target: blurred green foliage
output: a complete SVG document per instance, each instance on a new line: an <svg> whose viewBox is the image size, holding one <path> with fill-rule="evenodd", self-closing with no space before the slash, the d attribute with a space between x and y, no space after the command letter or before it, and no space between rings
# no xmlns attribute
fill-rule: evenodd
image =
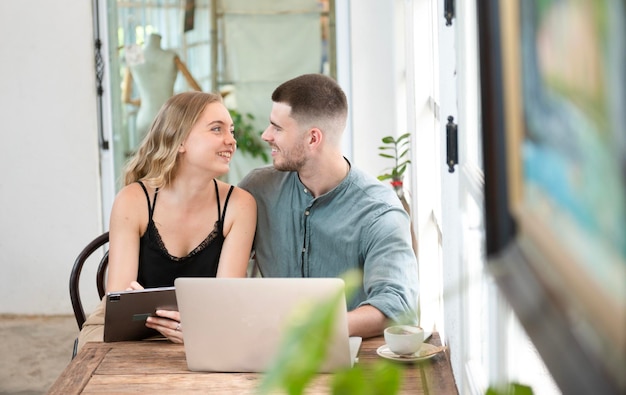
<svg viewBox="0 0 626 395"><path fill-rule="evenodd" d="M307 386L316 375L318 370L325 358L332 331L334 318L340 298L344 297L342 292L321 303L304 306L298 315L303 319L294 320L298 322L288 329L276 359L269 372L265 375L260 387L260 394L267 394L280 388L289 395L299 395L303 394ZM353 368L341 370L333 374L330 384L329 394L393 395L398 392L402 378L402 366L385 360L381 360L376 363L365 366L356 363ZM361 283L362 275L360 271L350 271L343 276L346 299L350 297Z"/></svg>
<svg viewBox="0 0 626 395"><path fill-rule="evenodd" d="M280 391L289 395L302 395L317 373L325 358L332 331L334 317L340 300L344 295L339 293L322 302L302 306L294 325L287 330L276 359L259 386L259 394L264 395ZM394 395L399 393L404 374L404 366L381 358L373 363L362 364L357 363L351 368L343 369L333 374L329 382L329 393L335 395L355 394L362 395ZM484 395L534 395L531 387L515 383L510 383L503 387L490 387ZM343 277L345 288L345 296L347 301L361 284L362 273L356 270L346 273Z"/></svg>
<svg viewBox="0 0 626 395"><path fill-rule="evenodd" d="M517 383L510 383L503 387L504 388L489 387L484 395L534 395L533 391L531 387Z"/></svg>
<svg viewBox="0 0 626 395"><path fill-rule="evenodd" d="M249 113L243 114L233 109L228 109L233 120L235 131L235 138L237 141L237 148L243 152L247 153L254 158L258 157L262 158L264 162L269 163L268 146L260 137L263 131L255 131L252 122L254 120L254 116Z"/></svg>

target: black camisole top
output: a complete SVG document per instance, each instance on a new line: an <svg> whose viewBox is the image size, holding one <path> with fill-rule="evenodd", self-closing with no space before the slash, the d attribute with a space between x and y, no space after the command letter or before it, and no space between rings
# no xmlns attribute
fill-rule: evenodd
<svg viewBox="0 0 626 395"><path fill-rule="evenodd" d="M224 240L223 225L228 202L234 186L231 186L226 198L223 213L221 209L217 181L214 180L216 193L218 218L211 233L195 248L186 257L176 257L169 254L153 221L153 214L158 195L158 188L155 192L152 204L150 204L150 199L147 190L141 180L139 183L144 191L148 202L149 218L147 229L140 239L140 246L138 276L138 282L145 288L161 287L174 285L174 280L179 277L216 277L219 260Z"/></svg>

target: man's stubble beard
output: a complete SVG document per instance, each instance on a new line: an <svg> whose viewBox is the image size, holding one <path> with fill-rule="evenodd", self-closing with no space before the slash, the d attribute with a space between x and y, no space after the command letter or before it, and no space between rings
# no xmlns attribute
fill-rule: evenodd
<svg viewBox="0 0 626 395"><path fill-rule="evenodd" d="M299 171L303 167L306 162L306 159L304 154L305 150L302 144L295 147L292 151L287 152L287 155L284 155L284 151L279 151L282 156L282 163L277 163L276 159L274 159L273 164L276 170L283 171Z"/></svg>

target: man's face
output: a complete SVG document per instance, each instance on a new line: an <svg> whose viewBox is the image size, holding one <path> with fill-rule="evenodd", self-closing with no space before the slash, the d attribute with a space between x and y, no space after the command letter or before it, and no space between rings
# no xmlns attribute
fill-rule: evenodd
<svg viewBox="0 0 626 395"><path fill-rule="evenodd" d="M291 106L283 103L275 103L273 104L270 116L270 124L265 130L262 135L263 140L267 142L271 148L271 152L274 167L278 170L285 171L298 171L303 167L307 160L306 155L307 152L305 139L307 134L302 131L296 120L290 116L291 110Z"/></svg>

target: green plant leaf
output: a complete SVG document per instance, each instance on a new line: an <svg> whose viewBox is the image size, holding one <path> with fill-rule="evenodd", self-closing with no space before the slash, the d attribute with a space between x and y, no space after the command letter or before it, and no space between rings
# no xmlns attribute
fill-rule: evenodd
<svg viewBox="0 0 626 395"><path fill-rule="evenodd" d="M529 386L517 383L510 383L503 387L497 387L491 386L486 390L485 395L533 395L534 393L531 387Z"/></svg>
<svg viewBox="0 0 626 395"><path fill-rule="evenodd" d="M230 114L234 124L235 132L235 138L237 141L237 147L241 152L246 153L253 157L261 157L265 163L269 162L268 146L260 137L263 131L254 131L253 125L249 122L255 119L253 115L249 113L243 114L233 109L229 109Z"/></svg>
<svg viewBox="0 0 626 395"><path fill-rule="evenodd" d="M340 371L334 375L331 382L332 390L332 394L340 395L345 394L374 395L393 395L399 392L404 370L399 364L395 364L382 360L372 365L357 365L351 369Z"/></svg>
<svg viewBox="0 0 626 395"><path fill-rule="evenodd" d="M366 395L370 393L370 389L365 379L363 368L359 365L358 365L351 369L343 370L334 374L331 383L332 395L357 394Z"/></svg>
<svg viewBox="0 0 626 395"><path fill-rule="evenodd" d="M390 170L390 173L386 173L378 176L378 179L382 181L390 178L394 180L402 181L403 175L407 169L407 165L411 163L410 159L401 160L409 155L410 151L410 133L404 133L396 139L392 136L384 136L381 140L384 145L378 147L379 151L379 156L385 158L394 160L394 166L384 170ZM386 153L392 150L392 154Z"/></svg>
<svg viewBox="0 0 626 395"><path fill-rule="evenodd" d="M384 360L376 362L372 368L374 373L370 376L374 379L370 383L372 391L372 394L379 395L383 395L398 394L401 385L403 373L403 369L400 365Z"/></svg>
<svg viewBox="0 0 626 395"><path fill-rule="evenodd" d="M344 293L339 293L320 303L313 303L302 306L298 311L298 315L294 318L293 325L288 328L280 346L279 352L268 372L264 376L259 389L261 394L266 394L277 388L281 388L291 395L301 395L310 381L316 374L326 355L332 330L334 317L337 310L339 301L344 297ZM349 298L361 284L362 274L358 271L350 271L343 275L345 286L345 298Z"/></svg>
<svg viewBox="0 0 626 395"><path fill-rule="evenodd" d="M406 166L412 162L410 160L406 160L404 161L400 163L399 163L397 167L401 167Z"/></svg>

